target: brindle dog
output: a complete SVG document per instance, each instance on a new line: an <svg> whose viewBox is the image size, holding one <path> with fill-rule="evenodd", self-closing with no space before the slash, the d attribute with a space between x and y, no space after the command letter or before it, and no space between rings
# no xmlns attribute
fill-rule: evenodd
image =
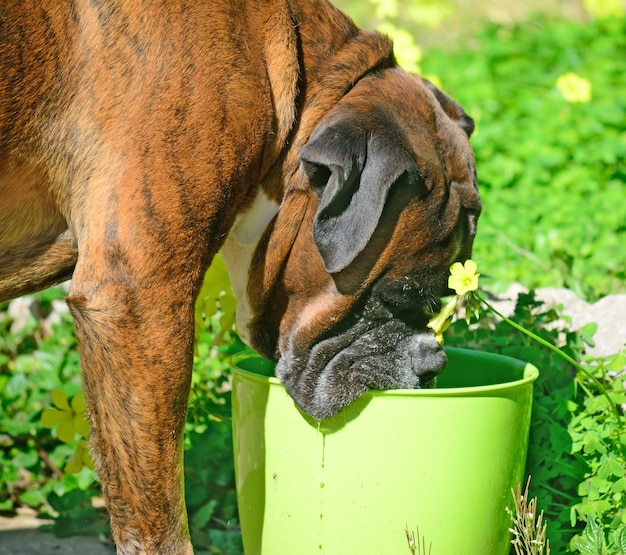
<svg viewBox="0 0 626 555"><path fill-rule="evenodd" d="M91 443L119 554L192 553L183 498L182 437L192 368L194 303L206 268L222 246L240 302L239 329L255 348L278 361L277 371L296 402L318 419L335 413L368 388L423 387L445 366L445 355L426 328L428 309L435 309L451 263L469 256L480 206L468 137L474 125L459 106L422 78L407 74L396 65L389 38L361 30L324 0L72 0L0 0L0 300L10 299L72 278L68 303L75 320L92 435Z"/></svg>

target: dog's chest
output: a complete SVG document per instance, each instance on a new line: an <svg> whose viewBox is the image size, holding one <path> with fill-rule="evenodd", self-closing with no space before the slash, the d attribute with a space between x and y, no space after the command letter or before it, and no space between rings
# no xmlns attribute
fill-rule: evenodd
<svg viewBox="0 0 626 555"><path fill-rule="evenodd" d="M249 343L249 324L254 316L248 292L248 283L253 256L260 240L267 227L278 211L279 205L267 197L265 193L261 190L248 210L238 215L220 251L227 268L235 296L238 304L236 317L238 332L244 342Z"/></svg>

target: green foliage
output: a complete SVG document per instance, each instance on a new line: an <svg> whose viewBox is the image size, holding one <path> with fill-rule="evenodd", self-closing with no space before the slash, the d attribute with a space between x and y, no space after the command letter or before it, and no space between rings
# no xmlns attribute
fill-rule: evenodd
<svg viewBox="0 0 626 555"><path fill-rule="evenodd" d="M195 328L196 345L198 345L202 329L206 326L215 332L210 342L217 344L230 341L231 335L235 330L235 324L236 300L230 282L225 264L219 252L214 258L211 265L205 275L202 287L196 303L195 314L196 330Z"/></svg>
<svg viewBox="0 0 626 555"><path fill-rule="evenodd" d="M604 396L599 395L588 378L578 375L561 359L495 318L482 317L479 325L468 325L464 320L456 321L447 332L447 343L504 353L533 363L543 371L536 385L527 472L534 477L531 495L538 498L538 509L544 511L548 525L548 537L554 552L565 553L569 546L581 553L592 538L600 538L610 554L626 538L624 515L626 420L615 421ZM94 508L91 499L99 493L93 472L87 467L72 475L66 469L82 439L80 435L65 445L41 424L41 415L51 404L51 390L68 391L67 397L54 393L57 408L75 417L80 413L81 403L71 405L80 389L70 317L64 316L54 328L54 336L44 336L50 298L58 298L61 294L49 291L37 296L26 316L27 327L8 333L16 321L1 311L4 362L0 374L4 389L1 420L2 424L0 501L5 511L24 503L55 517L52 529L58 534L93 533L105 530L104 514ZM241 550L235 499L231 436L228 358L246 348L237 338L215 345L220 313L216 313L201 326L186 430L186 492L192 536L197 548L219 549L219 553L239 555ZM545 310L532 293L518 297L514 320L547 340L559 344L571 357L584 362L607 387L614 403L626 402L622 383L609 376L621 370L626 362L625 354L595 360L585 356L586 345L593 341L593 325L575 333L568 330L557 310ZM588 520L602 532L582 531ZM38 382L45 373L53 374ZM44 320L31 316L39 313Z"/></svg>
<svg viewBox="0 0 626 555"><path fill-rule="evenodd" d="M581 536L577 537L572 540L572 547L582 555L626 555L626 528L623 528L616 543L611 547L608 548L604 530L599 524L592 519L590 519Z"/></svg>
<svg viewBox="0 0 626 555"><path fill-rule="evenodd" d="M92 500L97 494L96 488L75 483L75 487L62 490L60 492L52 491L47 497L47 501L51 510L54 511L54 523L41 528L45 531L51 531L58 537L68 537L76 535L92 535L106 532L107 528L103 513L94 507Z"/></svg>
<svg viewBox="0 0 626 555"><path fill-rule="evenodd" d="M583 0L583 4L586 10L595 17L601 19L619 17L624 17L626 12L622 0Z"/></svg>
<svg viewBox="0 0 626 555"><path fill-rule="evenodd" d="M626 18L598 20L587 24L537 19L510 27L491 25L461 51L428 50L421 63L424 73L438 75L446 91L459 101L477 121L477 131L472 138L484 206L473 256L481 268L488 268L497 290L516 280L529 287L563 285L586 297L626 290L626 251L623 247L626 237L626 100L623 61L626 57ZM570 71L591 82L592 96L589 102L568 103L556 86L557 79Z"/></svg>
<svg viewBox="0 0 626 555"><path fill-rule="evenodd" d="M588 534L583 534L582 540L578 539L572 545L579 545L586 537L599 537L589 526L594 525L603 533L607 533L606 541L611 553L616 553L621 538L626 538L626 420L622 410L619 420L615 420L605 397L587 394L579 405L569 405L572 416L568 429L572 442L572 452L586 463L585 479L577 486L581 501L571 507L571 522L589 520ZM595 359L593 368L595 377L605 382L611 401L619 406L626 405L626 394L623 380L606 378L609 374L621 371L626 365L626 354L619 354L605 359ZM590 380L581 380L581 386L587 391L592 387Z"/></svg>
<svg viewBox="0 0 626 555"><path fill-rule="evenodd" d="M230 379L230 357L248 348L239 340L235 332L235 320L236 300L233 294L226 268L222 258L218 254L207 272L196 305L196 352L188 416L185 431L185 488L191 536L195 548L210 548L211 552L226 555L241 555L243 550L239 528L234 480L234 466L232 446Z"/></svg>
<svg viewBox="0 0 626 555"><path fill-rule="evenodd" d="M29 506L54 519L53 524L45 527L59 536L107 532L106 513L91 502L100 492L85 440L87 432L80 382L80 373L72 320L64 307L64 291L52 289L13 303L9 313L7 303L0 305L0 466L0 511L10 511L22 505ZM216 311L210 317L200 311L201 317L197 332L199 337L188 417L185 429L186 491L190 528L195 546L226 555L241 555L242 551L235 499L231 428L228 419L230 412L229 358L245 346L230 332L220 332L219 321L230 322ZM220 298L226 295L222 287L218 292ZM221 347L215 346L217 336Z"/></svg>
<svg viewBox="0 0 626 555"><path fill-rule="evenodd" d="M334 4L352 17L361 27L372 28L384 21L392 22L400 28L412 32L415 26L420 25L432 28L438 27L449 18L453 9L452 4L449 0L370 0L366 1L360 0L334 0Z"/></svg>
<svg viewBox="0 0 626 555"><path fill-rule="evenodd" d="M67 312L52 310L63 303L63 291L49 290L40 294L36 300L30 299L15 302L10 314L0 306L0 422L0 510L10 510L23 503L41 511L50 509L46 499L51 493L69 491L77 486L82 477L68 477L60 470L74 449L59 442L40 422L41 411L48 406L51 391L58 390L71 397L80 391L80 375L71 319Z"/></svg>
<svg viewBox="0 0 626 555"><path fill-rule="evenodd" d="M359 0L340 0L333 3L354 18L357 23L366 28L375 28L391 37L394 42L394 49L397 60L407 71L420 72L420 62L422 58L422 50L415 40L415 27L422 26L433 28L439 26L450 14L452 9L450 1L444 0L414 0L410 2L397 0L370 0L366 2Z"/></svg>
<svg viewBox="0 0 626 555"><path fill-rule="evenodd" d="M578 372L561 358L495 317L485 314L477 324L468 325L462 318L453 323L446 333L446 344L497 352L532 363L540 369L540 377L536 383L526 472L533 478L529 495L537 498L537 507L544 512L548 525L546 534L555 553L565 553L577 543L570 543L582 530L589 517L603 530L610 548L614 549L622 535L626 534L624 476L626 465L626 418L620 410L618 421L607 399L583 372ZM581 363L601 384L614 404L623 404L625 399L622 381L614 378L616 372L622 370L626 364L625 354L593 359L585 355L586 346L593 341L594 324L572 333L559 311L545 309L532 293L519 295L512 320L562 349L568 355Z"/></svg>
<svg viewBox="0 0 626 555"><path fill-rule="evenodd" d="M242 555L242 548L239 528L234 480L234 466L232 446L230 379L230 358L247 347L231 331L229 341L225 342L218 323L222 315L218 312L210 318L204 317L205 325L201 327L194 369L188 416L185 431L185 486L191 536L195 548L211 548L213 553L220 553L224 555ZM216 337L223 338L216 347Z"/></svg>

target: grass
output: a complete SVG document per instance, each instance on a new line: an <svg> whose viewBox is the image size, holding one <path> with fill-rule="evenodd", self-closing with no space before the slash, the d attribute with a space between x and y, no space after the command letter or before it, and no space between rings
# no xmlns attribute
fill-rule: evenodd
<svg viewBox="0 0 626 555"><path fill-rule="evenodd" d="M537 497L529 498L530 476L523 492L519 483L516 491L512 491L514 502L514 510L508 509L512 522L512 526L510 530L512 534L512 538L511 543L515 551L515 555L550 555L550 544L546 537L547 528L547 524L544 520L543 510L538 513L537 502Z"/></svg>
<svg viewBox="0 0 626 555"><path fill-rule="evenodd" d="M416 532L410 531L407 524L405 531L408 547L411 555L431 555L432 547L432 543L429 542L428 551L426 547L426 542L425 538L420 536L419 527L416 527Z"/></svg>

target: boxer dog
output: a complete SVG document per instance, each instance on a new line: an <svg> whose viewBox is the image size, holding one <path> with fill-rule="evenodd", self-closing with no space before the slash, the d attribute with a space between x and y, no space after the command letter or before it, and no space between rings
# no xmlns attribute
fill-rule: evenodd
<svg viewBox="0 0 626 555"><path fill-rule="evenodd" d="M317 419L332 415L369 388L425 387L444 366L447 358L425 325L443 292L450 263L468 258L480 208L472 153L467 139L474 125L459 106L428 82L397 67L389 38L362 30L324 0L22 0L0 0L0 301L73 279L67 301L75 320L92 432L91 443L119 554L192 554L183 499L182 443L193 356L194 305L206 268L221 247L240 303L239 331L254 348L277 361L277 373L298 405Z"/></svg>

